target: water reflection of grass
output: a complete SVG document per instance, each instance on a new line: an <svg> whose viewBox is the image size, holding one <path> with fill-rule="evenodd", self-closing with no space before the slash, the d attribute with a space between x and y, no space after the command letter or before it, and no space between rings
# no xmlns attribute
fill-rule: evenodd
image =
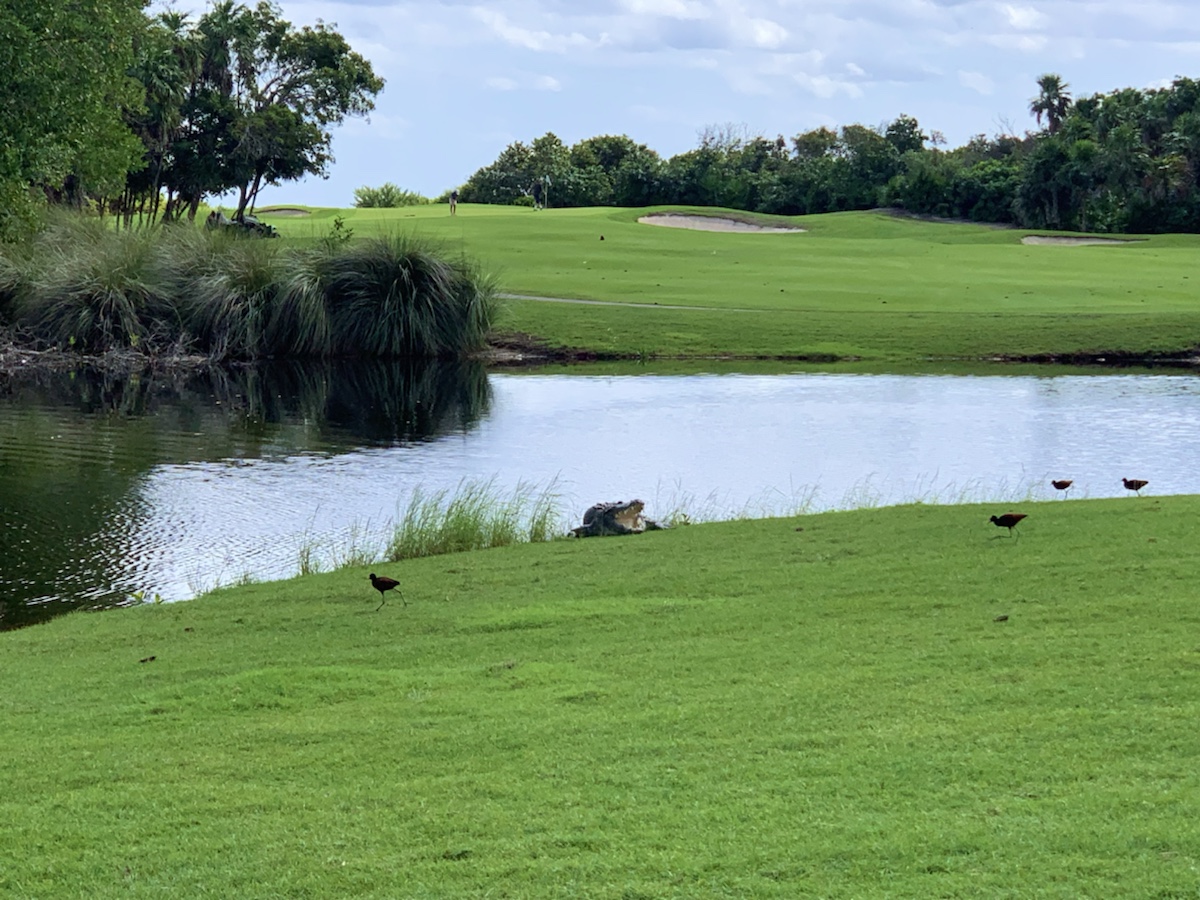
<svg viewBox="0 0 1200 900"><path fill-rule="evenodd" d="M1018 540L987 524L993 506L916 506L693 526L626 539L556 542L391 563L409 604L378 606L364 568L222 591L195 601L66 618L0 637L5 789L0 798L0 893L28 896L203 895L215 885L248 885L255 896L750 897L895 897L1044 896L1126 898L1190 896L1200 858L1195 722L1200 713L1194 590L1200 497L1129 498L1032 504Z"/></svg>

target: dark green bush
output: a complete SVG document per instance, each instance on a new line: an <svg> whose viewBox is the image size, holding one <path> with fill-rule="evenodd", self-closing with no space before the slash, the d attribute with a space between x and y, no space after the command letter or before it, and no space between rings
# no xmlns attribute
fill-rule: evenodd
<svg viewBox="0 0 1200 900"><path fill-rule="evenodd" d="M0 321L20 325L40 339L92 353L127 347L187 346L217 358L354 356L371 357L458 357L483 347L497 307L494 283L464 258L448 258L439 247L396 235L360 241L328 240L301 251L273 241L257 241L181 225L138 231L118 230L102 220L74 217L51 227L25 243L5 246L0 258Z"/></svg>
<svg viewBox="0 0 1200 900"><path fill-rule="evenodd" d="M424 243L407 236L391 235L361 241L328 259L326 284L334 354L391 357L416 356L455 356L483 347L495 310L495 288L491 281L465 259L448 260Z"/></svg>

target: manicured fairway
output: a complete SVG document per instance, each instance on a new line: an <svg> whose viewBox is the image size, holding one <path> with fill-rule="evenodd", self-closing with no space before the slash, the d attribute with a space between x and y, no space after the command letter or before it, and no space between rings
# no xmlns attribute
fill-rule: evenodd
<svg viewBox="0 0 1200 900"><path fill-rule="evenodd" d="M271 218L285 234L301 240L326 235L336 214L360 237L388 229L414 230L480 259L511 293L629 303L704 307L699 310L664 310L512 301L504 327L541 336L558 345L580 346L621 354L780 356L855 356L888 360L1123 352L1135 355L1185 352L1200 345L1200 237L1183 235L1157 236L1117 246L1023 246L1023 231L909 220L878 213L845 213L784 220L808 230L798 234L727 234L656 227L636 223L645 210L533 210L511 207L462 206L452 219L443 205L395 210L321 210L308 217Z"/></svg>
<svg viewBox="0 0 1200 900"><path fill-rule="evenodd" d="M1012 539L986 521L1004 508L918 506L686 527L634 537L516 546L227 590L190 602L68 617L0 637L0 895L7 897L571 898L844 897L1193 897L1200 888L1200 609L1196 601L1200 497L1150 497L1021 505L1028 516ZM400 579L410 603L378 606L369 570Z"/></svg>

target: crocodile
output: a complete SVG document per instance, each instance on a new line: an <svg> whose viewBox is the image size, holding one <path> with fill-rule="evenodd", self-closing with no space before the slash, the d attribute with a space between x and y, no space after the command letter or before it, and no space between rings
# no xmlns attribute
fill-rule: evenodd
<svg viewBox="0 0 1200 900"><path fill-rule="evenodd" d="M595 504L584 513L582 525L571 530L573 536L579 537L635 534L650 530L660 530L668 527L642 515L644 502L636 499L628 502L607 502Z"/></svg>

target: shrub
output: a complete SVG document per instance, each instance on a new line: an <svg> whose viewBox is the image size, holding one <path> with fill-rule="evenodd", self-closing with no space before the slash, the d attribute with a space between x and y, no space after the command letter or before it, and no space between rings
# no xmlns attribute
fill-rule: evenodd
<svg viewBox="0 0 1200 900"><path fill-rule="evenodd" d="M217 359L234 358L351 356L378 357L460 357L484 345L497 307L495 284L464 258L446 258L443 251L410 238L390 236L355 243L344 228L305 250L181 224L135 231L116 229L102 220L72 216L23 243L6 245L0 253L0 321L23 327L38 338L96 353L122 347L193 346Z"/></svg>
<svg viewBox="0 0 1200 900"><path fill-rule="evenodd" d="M41 338L92 352L137 346L159 331L158 322L168 311L155 264L156 233L113 230L99 220L74 217L57 222L35 240L30 252L28 274L17 297L16 320Z"/></svg>
<svg viewBox="0 0 1200 900"><path fill-rule="evenodd" d="M450 261L437 254L431 247L409 236L389 235L353 244L327 260L327 290L335 354L391 357L410 356L455 356L483 346L496 310L496 291L493 282L464 259Z"/></svg>
<svg viewBox="0 0 1200 900"><path fill-rule="evenodd" d="M264 342L274 355L309 357L328 356L332 351L331 329L326 296L326 271L330 251L326 248L290 255L286 271L280 273L281 279L266 327Z"/></svg>
<svg viewBox="0 0 1200 900"><path fill-rule="evenodd" d="M190 276L179 285L178 300L184 324L203 350L218 360L229 357L246 359L272 355L285 349L268 345L267 334L283 280L283 255L275 242L240 239L226 236L222 242L212 238L209 247L220 247L219 251L191 266Z"/></svg>
<svg viewBox="0 0 1200 900"><path fill-rule="evenodd" d="M389 182L377 188L364 186L355 190L355 206L359 208L394 208L419 205L425 205L432 203L430 199L418 193L405 190Z"/></svg>
<svg viewBox="0 0 1200 900"><path fill-rule="evenodd" d="M0 325L6 325L12 322L19 299L27 286L29 266L28 261L20 245L0 245Z"/></svg>

